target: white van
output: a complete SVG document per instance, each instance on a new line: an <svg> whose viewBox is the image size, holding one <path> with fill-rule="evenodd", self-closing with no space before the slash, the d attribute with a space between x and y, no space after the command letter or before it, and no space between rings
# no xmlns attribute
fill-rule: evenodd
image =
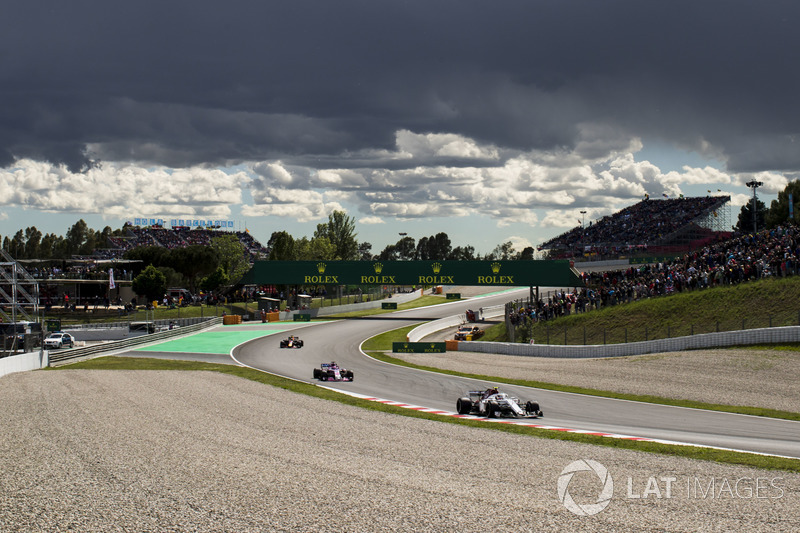
<svg viewBox="0 0 800 533"><path fill-rule="evenodd" d="M182 300L184 306L194 303L194 298L190 292L186 289L182 288L168 288L167 291L167 295L172 298L176 305Z"/></svg>

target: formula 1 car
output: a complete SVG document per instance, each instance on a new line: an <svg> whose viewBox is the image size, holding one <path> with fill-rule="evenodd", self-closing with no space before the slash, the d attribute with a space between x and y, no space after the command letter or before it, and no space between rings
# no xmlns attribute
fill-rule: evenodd
<svg viewBox="0 0 800 533"><path fill-rule="evenodd" d="M303 341L294 335L290 335L287 339L280 340L280 348L303 348Z"/></svg>
<svg viewBox="0 0 800 533"><path fill-rule="evenodd" d="M482 329L477 326L471 326L465 325L460 327L455 334L454 339L457 340L467 340L468 335L473 341L483 336L484 332Z"/></svg>
<svg viewBox="0 0 800 533"><path fill-rule="evenodd" d="M528 401L523 404L519 399L506 393L500 393L496 387L481 391L470 391L464 396L458 399L456 407L458 413L463 415L472 414L490 418L498 417L533 418L543 417L543 414L538 403L534 401Z"/></svg>
<svg viewBox="0 0 800 533"><path fill-rule="evenodd" d="M321 381L353 381L353 371L341 368L334 362L329 363L322 363L319 368L314 368L313 373L314 379L317 379Z"/></svg>

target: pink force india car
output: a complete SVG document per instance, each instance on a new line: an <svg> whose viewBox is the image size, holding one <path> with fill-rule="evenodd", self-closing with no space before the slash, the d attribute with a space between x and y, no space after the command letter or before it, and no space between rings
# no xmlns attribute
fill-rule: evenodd
<svg viewBox="0 0 800 533"><path fill-rule="evenodd" d="M317 379L321 381L353 381L353 371L342 368L334 362L329 363L322 363L319 368L314 368L313 373L314 379Z"/></svg>

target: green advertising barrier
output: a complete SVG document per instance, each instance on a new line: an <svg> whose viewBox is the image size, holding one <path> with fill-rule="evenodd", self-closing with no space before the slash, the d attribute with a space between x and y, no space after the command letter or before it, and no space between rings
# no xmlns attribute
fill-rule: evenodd
<svg viewBox="0 0 800 533"><path fill-rule="evenodd" d="M381 308L384 309L397 309L397 303L395 302L382 302L382 304Z"/></svg>
<svg viewBox="0 0 800 533"><path fill-rule="evenodd" d="M444 285L487 286L507 286L511 287L530 286L584 287L580 274L569 261L520 260L516 261L256 261L250 271L240 280L239 284L290 285L402 285L421 286Z"/></svg>
<svg viewBox="0 0 800 533"><path fill-rule="evenodd" d="M392 351L395 353L446 353L446 342L392 342Z"/></svg>
<svg viewBox="0 0 800 533"><path fill-rule="evenodd" d="M310 322L311 320L311 315L309 314L295 314L294 316L293 314L293 319L296 323L298 321L305 322Z"/></svg>
<svg viewBox="0 0 800 533"><path fill-rule="evenodd" d="M447 293L446 295L446 299L449 300L457 300L461 299L461 294L459 293Z"/></svg>

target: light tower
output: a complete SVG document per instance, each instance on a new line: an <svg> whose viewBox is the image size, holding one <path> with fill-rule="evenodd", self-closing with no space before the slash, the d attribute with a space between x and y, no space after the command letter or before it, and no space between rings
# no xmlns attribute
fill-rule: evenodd
<svg viewBox="0 0 800 533"><path fill-rule="evenodd" d="M757 188L763 185L763 182L753 179L745 184L753 190L753 202L752 206L753 222L754 233L758 232L757 231L757 199L756 192Z"/></svg>

